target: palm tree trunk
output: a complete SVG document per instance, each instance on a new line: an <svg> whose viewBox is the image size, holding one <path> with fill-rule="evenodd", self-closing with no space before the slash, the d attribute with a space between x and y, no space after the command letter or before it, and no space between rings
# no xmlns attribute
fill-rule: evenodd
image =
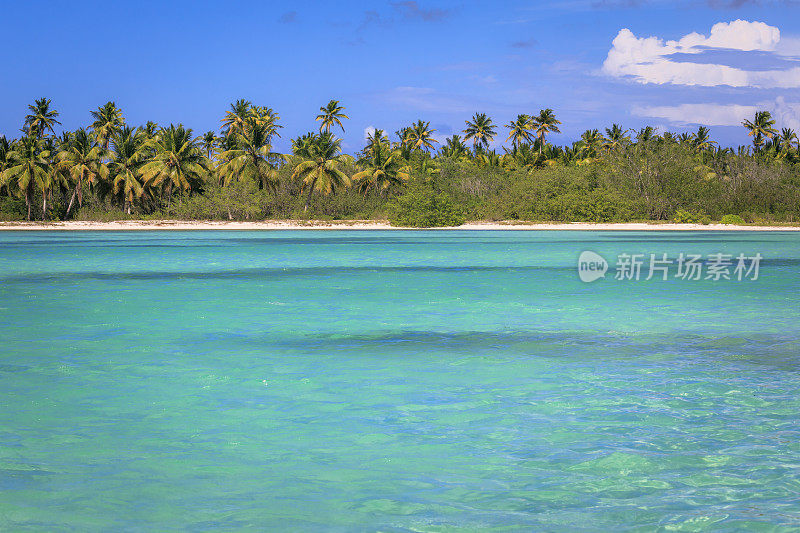
<svg viewBox="0 0 800 533"><path fill-rule="evenodd" d="M46 217L47 203L47 192L43 190L43 204L42 221L44 221Z"/></svg>
<svg viewBox="0 0 800 533"><path fill-rule="evenodd" d="M65 216L65 220L67 220L72 207L76 196L78 191L78 186L77 184L71 196Z"/></svg>
<svg viewBox="0 0 800 533"><path fill-rule="evenodd" d="M25 199L27 208L27 220L30 221L31 219L31 205L30 194L28 190L26 189Z"/></svg>
<svg viewBox="0 0 800 533"><path fill-rule="evenodd" d="M310 202L311 196L313 192L315 184L316 184L317 178L314 178L309 188L309 192L307 196L304 208L304 213L307 212Z"/></svg>

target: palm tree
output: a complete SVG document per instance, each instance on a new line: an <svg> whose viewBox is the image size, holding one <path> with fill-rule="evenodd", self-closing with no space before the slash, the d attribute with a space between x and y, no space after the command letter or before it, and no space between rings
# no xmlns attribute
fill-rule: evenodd
<svg viewBox="0 0 800 533"><path fill-rule="evenodd" d="M459 135L456 134L446 139L446 145L441 148L441 155L455 159L460 159L466 157L468 154L468 148L462 141Z"/></svg>
<svg viewBox="0 0 800 533"><path fill-rule="evenodd" d="M228 149L220 154L221 163L219 169L219 175L225 187L233 180L237 180L243 177L255 181L261 189L274 190L278 184L277 171L273 161L280 156L272 151L269 142L268 126L251 119L245 125L243 133L235 133L235 147Z"/></svg>
<svg viewBox="0 0 800 533"><path fill-rule="evenodd" d="M646 126L638 131L636 137L637 142L642 143L646 143L654 139L656 132L654 128L650 126Z"/></svg>
<svg viewBox="0 0 800 533"><path fill-rule="evenodd" d="M8 155L11 150L11 146L5 136L0 135L0 178L2 175L2 173L6 170L8 162Z"/></svg>
<svg viewBox="0 0 800 533"><path fill-rule="evenodd" d="M553 110L549 108L540 110L540 114L532 119L532 126L536 133L539 143L539 153L541 154L543 146L546 144L546 135L550 133L560 133L558 126L561 122L557 120Z"/></svg>
<svg viewBox="0 0 800 533"><path fill-rule="evenodd" d="M171 199L174 187L189 192L195 189L209 173L209 163L196 141L192 136L192 130L185 128L181 125L176 126L171 124L168 128L163 128L156 137L149 142L153 152L151 160L144 164L141 169L143 180L147 186L159 186L166 184L168 199L168 205L171 205Z"/></svg>
<svg viewBox="0 0 800 533"><path fill-rule="evenodd" d="M267 142L271 144L271 139L272 135L280 137L280 135L277 130L284 127L277 123L280 118L279 114L271 108L267 107L252 106L251 111L252 117L259 126L263 126L267 135Z"/></svg>
<svg viewBox="0 0 800 533"><path fill-rule="evenodd" d="M403 158L408 160L411 156L412 148L409 141L409 133L411 129L410 127L403 127L395 132L395 135L398 137L399 141L395 146L400 150Z"/></svg>
<svg viewBox="0 0 800 533"><path fill-rule="evenodd" d="M77 196L78 205L82 207L83 193L84 187L88 187L94 184L97 179L108 179L108 169L103 162L104 152L103 148L97 145L85 129L80 127L71 137L70 142L64 145L58 155L57 169L66 177L68 183L73 184L73 190L69 200L65 217L67 219Z"/></svg>
<svg viewBox="0 0 800 533"><path fill-rule="evenodd" d="M790 151L793 145L798 147L798 137L794 130L789 128L783 128L780 135L778 137L780 144L782 153L785 155Z"/></svg>
<svg viewBox="0 0 800 533"><path fill-rule="evenodd" d="M145 160L144 147L148 139L146 130L142 129L133 130L129 126L124 126L112 136L111 141L113 152L112 158L108 165L113 177L113 195L121 195L124 203L123 208L130 215L131 208L135 200L143 198L145 194L145 184L141 171Z"/></svg>
<svg viewBox="0 0 800 533"><path fill-rule="evenodd" d="M55 118L60 115L57 111L50 109L51 100L46 98L36 99L33 105L27 105L30 112L25 118L24 125L24 131L29 135L41 138L46 134L47 130L54 134L54 126L62 124Z"/></svg>
<svg viewBox="0 0 800 533"><path fill-rule="evenodd" d="M467 127L464 131L465 135L465 140L473 139L475 153L477 154L480 148L488 149L489 143L493 141L496 131L492 119L483 113L477 113L473 116L471 121L465 121Z"/></svg>
<svg viewBox="0 0 800 533"><path fill-rule="evenodd" d="M125 122L121 111L114 103L110 101L99 107L97 111L92 111L91 114L94 119L92 126L98 143L104 150L108 150L109 139Z"/></svg>
<svg viewBox="0 0 800 533"><path fill-rule="evenodd" d="M505 127L509 128L510 133L506 140L507 141L512 140L512 145L515 149L520 143L532 143L532 136L530 131L531 117L526 114L519 114L516 119L507 124Z"/></svg>
<svg viewBox="0 0 800 533"><path fill-rule="evenodd" d="M309 133L303 140L296 143L295 155L299 156L301 160L295 167L291 179L303 179L303 189L309 188L303 212L307 212L312 193L316 190L326 195L334 192L336 188L350 186L350 179L339 167L338 155L341 150L341 140L335 139L331 133L327 132L317 135Z"/></svg>
<svg viewBox="0 0 800 533"><path fill-rule="evenodd" d="M606 136L606 140L603 147L607 150L615 150L624 144L628 143L630 140L626 133L618 124L614 123L611 128L605 128Z"/></svg>
<svg viewBox="0 0 800 533"><path fill-rule="evenodd" d="M766 111L758 111L755 115L753 121L748 120L744 120L742 124L749 131L748 135L753 137L753 144L757 152L764 143L764 137L772 138L778 133L774 127L775 121L772 117L770 112Z"/></svg>
<svg viewBox="0 0 800 533"><path fill-rule="evenodd" d="M341 121L342 118L349 119L347 115L342 112L346 108L340 105L338 100L330 100L326 106L320 107L321 112L316 118L317 121L321 121L320 128L320 133L324 132L328 134L333 126L338 125L344 133L345 130Z"/></svg>
<svg viewBox="0 0 800 533"><path fill-rule="evenodd" d="M292 152L294 156L305 158L311 158L312 147L316 139L316 134L309 132L292 140Z"/></svg>
<svg viewBox="0 0 800 533"><path fill-rule="evenodd" d="M501 166L501 159L494 149L491 151L484 151L478 155L475 159L475 163L480 167L497 167Z"/></svg>
<svg viewBox="0 0 800 533"><path fill-rule="evenodd" d="M603 145L604 139L597 129L588 129L582 135L579 144L581 156L587 159L592 159L597 157L600 149Z"/></svg>
<svg viewBox="0 0 800 533"><path fill-rule="evenodd" d="M530 144L525 143L520 145L514 150L510 154L513 159L513 163L519 168L529 171L542 166L544 162L544 157L533 148Z"/></svg>
<svg viewBox="0 0 800 533"><path fill-rule="evenodd" d="M433 148L433 143L438 143L438 141L433 138L433 133L437 130L430 128L430 122L426 122L419 120L414 124L405 130L405 136L404 140L408 147L413 150L418 148L427 151Z"/></svg>
<svg viewBox="0 0 800 533"><path fill-rule="evenodd" d="M373 154L389 146L389 142L388 138L385 134L385 131L381 129L376 129L372 132L367 134L367 144L365 147L365 152Z"/></svg>
<svg viewBox="0 0 800 533"><path fill-rule="evenodd" d="M365 162L365 169L353 175L352 181L358 183L359 189L365 193L373 187L383 195L393 186L401 184L411 178L411 167L400 162L401 154L397 151L393 151L385 144L375 144L369 152L369 156Z"/></svg>
<svg viewBox="0 0 800 533"><path fill-rule="evenodd" d="M251 107L252 105L250 101L244 99L240 99L230 105L230 110L227 112L222 120L222 130L226 136L243 131L245 122L252 116Z"/></svg>
<svg viewBox="0 0 800 533"><path fill-rule="evenodd" d="M200 141L202 147L205 152L208 159L211 159L212 154L218 142L218 139L213 131L208 131L201 136Z"/></svg>
<svg viewBox="0 0 800 533"><path fill-rule="evenodd" d="M713 145L717 144L716 141L711 140L710 135L710 129L701 125L696 133L692 134L690 138L693 146L700 151L704 151L709 149L713 147Z"/></svg>
<svg viewBox="0 0 800 533"><path fill-rule="evenodd" d="M148 121L143 128L141 128L145 135L146 141L156 136L158 129L158 124L152 121Z"/></svg>
<svg viewBox="0 0 800 533"><path fill-rule="evenodd" d="M0 185L7 186L11 193L24 198L27 206L27 220L31 220L31 208L33 197L37 188L42 191L43 199L43 210L42 219L44 220L46 213L46 202L51 182L50 164L49 159L50 155L43 140L34 135L29 135L15 142L11 150L8 154L8 161L5 169L0 177Z"/></svg>

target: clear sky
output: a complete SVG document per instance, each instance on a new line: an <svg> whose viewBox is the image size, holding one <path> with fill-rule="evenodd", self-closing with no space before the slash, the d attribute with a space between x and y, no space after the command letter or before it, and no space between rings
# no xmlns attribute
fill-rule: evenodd
<svg viewBox="0 0 800 533"><path fill-rule="evenodd" d="M697 1L593 0L450 2L429 0L309 2L220 1L54 2L3 0L0 4L0 47L4 52L0 75L0 134L18 137L27 104L42 96L51 98L65 128L73 129L90 123L89 111L111 99L122 108L128 124L182 122L198 133L217 128L230 103L240 97L277 110L285 127L275 148L287 151L290 138L316 128L317 109L331 99L340 99L351 119L345 122L344 151L352 152L362 147L365 129L373 126L392 132L418 119L429 120L440 138L459 132L473 112L486 112L501 126L517 115L551 107L562 122L562 134L550 137L558 145L574 141L586 128L605 128L616 122L630 129L649 124L678 132L709 124L713 136L725 145L749 142L739 122L758 108L772 111L781 127L800 127L800 1L701 0ZM499 142L506 138L506 128L500 128Z"/></svg>

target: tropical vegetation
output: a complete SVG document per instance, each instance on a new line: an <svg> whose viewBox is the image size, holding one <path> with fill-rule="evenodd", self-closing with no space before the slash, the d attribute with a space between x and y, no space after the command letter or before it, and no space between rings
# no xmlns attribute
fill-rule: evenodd
<svg viewBox="0 0 800 533"><path fill-rule="evenodd" d="M778 127L768 110L742 122L752 144L735 148L720 147L706 126L693 133L660 132L650 126L631 132L618 124L584 131L576 142L564 146L552 143L561 123L552 109L520 114L501 127L487 113L477 113L465 121L464 130L444 138L422 118L396 132L393 138L381 129L370 130L362 150L345 155L336 133L345 129L348 116L338 99L320 107L317 129L291 139L291 153L279 153L272 147L282 128L278 112L240 98L222 116L219 130L198 134L181 124L127 124L124 112L112 101L101 105L87 117L89 126L59 133L59 113L48 98L38 99L28 107L19 139L0 138L0 220L39 220L151 218L216 219L387 219L398 225L427 226L459 224L466 220L586 221L669 220L699 222L800 223L800 148L795 130Z"/></svg>

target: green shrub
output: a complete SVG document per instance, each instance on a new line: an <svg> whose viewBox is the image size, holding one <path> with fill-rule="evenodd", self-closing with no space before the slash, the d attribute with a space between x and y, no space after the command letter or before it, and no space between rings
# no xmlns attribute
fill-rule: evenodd
<svg viewBox="0 0 800 533"><path fill-rule="evenodd" d="M704 220L708 218L707 215L703 214L694 213L683 209L678 209L673 217L673 221L677 223L690 223L694 224L701 223L705 223Z"/></svg>
<svg viewBox="0 0 800 533"><path fill-rule="evenodd" d="M744 225L745 221L739 215L731 214L727 214L722 217L721 222L722 224L739 225Z"/></svg>
<svg viewBox="0 0 800 533"><path fill-rule="evenodd" d="M607 191L598 189L589 191L577 190L567 192L541 200L536 207L537 218L558 221L608 222L617 221L626 221L632 219L632 213L629 205L621 199Z"/></svg>
<svg viewBox="0 0 800 533"><path fill-rule="evenodd" d="M405 193L391 202L389 206L389 220L392 226L413 227L445 227L458 226L464 223L466 218L462 209L458 207L450 197L443 193L437 193L426 187L414 187L408 189Z"/></svg>
<svg viewBox="0 0 800 533"><path fill-rule="evenodd" d="M24 200L19 199L12 197L0 197L0 220L9 221L24 220L27 216L27 208Z"/></svg>

